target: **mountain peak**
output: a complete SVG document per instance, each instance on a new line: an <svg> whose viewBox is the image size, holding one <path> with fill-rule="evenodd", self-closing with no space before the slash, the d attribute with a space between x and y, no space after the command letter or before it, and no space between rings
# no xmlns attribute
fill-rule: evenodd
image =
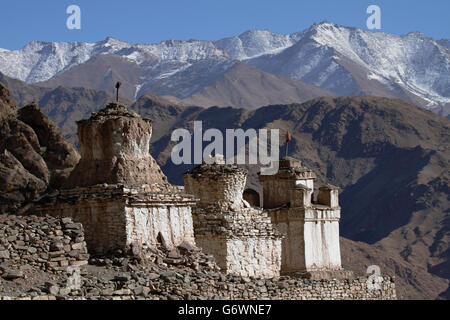
<svg viewBox="0 0 450 320"><path fill-rule="evenodd" d="M317 29L330 27L337 28L344 27L344 26L333 23L326 20L325 20L318 23L314 23L309 29Z"/></svg>
<svg viewBox="0 0 450 320"><path fill-rule="evenodd" d="M415 32L410 32L405 35L407 37L415 37L424 39L428 39L429 38L425 36L422 32L418 31L413 31Z"/></svg>
<svg viewBox="0 0 450 320"><path fill-rule="evenodd" d="M447 105L450 100L448 90L450 79L448 70L448 40L436 42L417 32L402 36L364 30L340 25L327 21L321 21L302 31L289 35L254 29L245 31L240 35L222 39L213 42L200 40L169 40L154 44L133 44L110 37L95 43L40 42L35 40L20 50L10 51L0 50L0 71L11 77L30 83L42 83L54 79L53 84L57 83L66 86L84 86L88 83L96 83L95 88L104 88L106 84L111 87L110 78L103 76L108 68L103 59L97 60L101 55L113 55L128 62L114 69L116 78L129 81L129 98L149 92L184 99L202 90L229 70L238 60L265 72L309 83L339 95L352 95L364 93L399 97L432 109L434 104ZM70 80L70 84L61 81L63 75L78 66L83 70L83 77Z"/></svg>
<svg viewBox="0 0 450 320"><path fill-rule="evenodd" d="M225 50L232 59L242 60L246 60L258 57L262 55L277 53L291 46L295 43L294 37L289 35L274 33L268 30L258 30L252 29L245 32L238 36L226 38L214 42L214 45L219 48Z"/></svg>
<svg viewBox="0 0 450 320"><path fill-rule="evenodd" d="M129 43L115 38L108 36L105 40L98 42L102 45L107 47L110 46L114 47L115 46L131 46Z"/></svg>
<svg viewBox="0 0 450 320"><path fill-rule="evenodd" d="M335 25L335 24L327 20L324 20L318 23L315 23L311 26L316 26L331 25Z"/></svg>
<svg viewBox="0 0 450 320"><path fill-rule="evenodd" d="M265 34L277 34L267 29L250 29L240 34L238 37L252 36L256 35Z"/></svg>

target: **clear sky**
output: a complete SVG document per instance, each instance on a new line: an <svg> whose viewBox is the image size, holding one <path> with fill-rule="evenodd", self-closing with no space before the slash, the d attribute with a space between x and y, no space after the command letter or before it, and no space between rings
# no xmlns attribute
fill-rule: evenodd
<svg viewBox="0 0 450 320"><path fill-rule="evenodd" d="M225 37L237 35L249 29L266 29L280 33L293 33L304 29L315 23L327 20L338 24L366 29L366 21L369 15L365 12L368 6L374 4L381 8L382 29L380 31L399 35L414 31L419 31L434 39L450 38L450 0L276 0L107 0L13 0L2 3L0 10L0 48L19 49L32 40L51 41L82 41L93 42L102 40L109 36L133 43L154 43L170 39L186 40L190 39L215 40ZM81 8L81 30L68 30L65 22L69 16L66 12L66 8L73 3Z"/></svg>

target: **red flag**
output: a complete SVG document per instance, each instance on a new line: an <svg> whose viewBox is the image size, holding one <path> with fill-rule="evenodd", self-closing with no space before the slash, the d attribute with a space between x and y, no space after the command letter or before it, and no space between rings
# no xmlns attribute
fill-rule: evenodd
<svg viewBox="0 0 450 320"><path fill-rule="evenodd" d="M287 131L286 138L286 142L289 142L292 138L291 134L288 132Z"/></svg>

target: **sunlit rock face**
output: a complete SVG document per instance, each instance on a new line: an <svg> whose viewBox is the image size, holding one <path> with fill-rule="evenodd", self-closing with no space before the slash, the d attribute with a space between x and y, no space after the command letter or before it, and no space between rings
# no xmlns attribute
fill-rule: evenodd
<svg viewBox="0 0 450 320"><path fill-rule="evenodd" d="M77 122L81 153L81 160L64 186L66 188L90 186L102 183L113 184L119 183L128 184L159 183L167 183L167 179L149 152L152 129L152 124L151 120L143 118L119 104L112 103L97 113L93 113L90 119Z"/></svg>
<svg viewBox="0 0 450 320"><path fill-rule="evenodd" d="M80 157L74 145L65 139L60 129L45 114L34 102L19 109L12 100L8 89L0 82L0 214L5 213L21 214L29 209L31 202L40 197L48 188L53 189L60 188L61 184L68 176L78 162Z"/></svg>

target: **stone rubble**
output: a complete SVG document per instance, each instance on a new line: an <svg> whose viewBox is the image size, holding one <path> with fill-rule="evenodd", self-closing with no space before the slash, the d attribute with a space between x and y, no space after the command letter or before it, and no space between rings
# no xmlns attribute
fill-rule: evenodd
<svg viewBox="0 0 450 320"><path fill-rule="evenodd" d="M321 299L330 300L353 299L396 299L394 279L389 277L384 277L379 290L367 290L367 278L361 278L341 280L313 280L285 277L277 277L270 279L259 279L251 277L243 277L223 274L215 263L213 258L188 245L183 245L175 249L167 249L161 246L153 250L153 259L146 260L142 265L137 257L126 257L120 252L116 256L91 258L87 274L82 275L82 282L80 290L72 290L67 288L65 279L59 282L47 282L40 286L31 288L26 292L14 297L4 297L0 299L7 300L227 300L231 299L248 300L288 300Z"/></svg>
<svg viewBox="0 0 450 320"><path fill-rule="evenodd" d="M12 280L25 277L21 269L32 268L36 268L48 272L60 273L66 270L68 266L84 266L88 264L89 256L84 239L83 225L75 223L69 218L59 219L47 217L25 216L0 215L0 278L7 280Z"/></svg>

